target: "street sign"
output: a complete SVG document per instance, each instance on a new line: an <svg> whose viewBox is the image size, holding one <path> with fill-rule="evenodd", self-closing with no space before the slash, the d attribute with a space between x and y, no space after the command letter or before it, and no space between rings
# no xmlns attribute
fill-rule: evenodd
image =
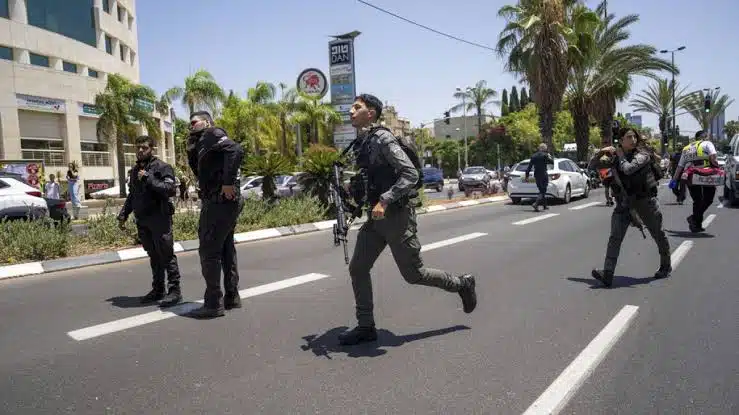
<svg viewBox="0 0 739 415"><path fill-rule="evenodd" d="M356 95L356 88L354 56L354 38L333 40L329 42L329 68L331 96L331 103L340 114L342 122L334 127L333 135L334 139L334 145L340 149L346 147L356 136L356 130L351 126L350 111Z"/></svg>
<svg viewBox="0 0 739 415"><path fill-rule="evenodd" d="M136 98L135 100L134 98L134 106L138 108L147 112L153 112L154 110L154 103L148 100Z"/></svg>
<svg viewBox="0 0 739 415"><path fill-rule="evenodd" d="M309 96L319 99L323 98L327 92L328 85L326 76L319 70L314 68L310 68L302 71L298 77L297 82L297 90Z"/></svg>

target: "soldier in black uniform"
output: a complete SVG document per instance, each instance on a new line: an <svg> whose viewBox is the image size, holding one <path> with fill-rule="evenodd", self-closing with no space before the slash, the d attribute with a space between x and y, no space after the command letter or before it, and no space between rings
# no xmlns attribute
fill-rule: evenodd
<svg viewBox="0 0 739 415"><path fill-rule="evenodd" d="M132 211L135 215L138 237L149 257L153 275L152 290L141 299L143 303L161 301L161 306L172 306L182 301L178 264L173 245L172 218L175 208L169 198L176 195L175 175L172 167L152 154L155 140L147 136L141 136L136 139L137 151L137 162L130 172L128 196L117 218L122 229ZM165 296L165 269L167 274L168 290Z"/></svg>
<svg viewBox="0 0 739 415"><path fill-rule="evenodd" d="M225 130L215 126L211 115L203 110L192 114L190 118L190 137L188 141L188 162L198 180L201 203L201 210L199 226L199 250L202 272L206 285L203 307L193 311L190 315L197 318L210 318L224 316L224 309L241 308L241 301L238 290L239 276L236 251L234 243L234 232L238 217L244 205L240 193L239 172L244 153L242 146L228 138ZM220 282L222 269L224 274L223 291Z"/></svg>
<svg viewBox="0 0 739 415"><path fill-rule="evenodd" d="M548 210L546 195L549 178L547 172L547 164L553 164L553 159L549 152L546 144L540 144L537 152L533 154L530 160L525 173L525 180L528 181L530 173L533 167L535 180L539 193L536 199L532 206L537 213L539 204L543 205L544 210Z"/></svg>
<svg viewBox="0 0 739 415"><path fill-rule="evenodd" d="M376 97L365 93L356 98L351 110L352 126L363 130L354 144L358 166L367 177L367 207L371 207L371 216L358 232L356 244L349 267L356 304L357 327L339 336L340 344L350 345L377 340L377 336L373 314L373 296L370 270L385 247L389 246L401 274L408 283L436 287L460 295L465 313L471 313L476 306L475 278L469 274L456 276L446 271L424 267L420 253L421 245L418 239L415 206L410 200L414 195L416 185L419 179L419 172L396 138L386 129L378 129L376 123L382 111L382 102Z"/></svg>

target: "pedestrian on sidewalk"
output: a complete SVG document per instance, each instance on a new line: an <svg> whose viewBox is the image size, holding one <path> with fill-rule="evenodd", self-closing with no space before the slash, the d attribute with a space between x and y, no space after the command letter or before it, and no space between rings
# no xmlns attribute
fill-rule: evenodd
<svg viewBox="0 0 739 415"><path fill-rule="evenodd" d="M54 174L49 174L49 181L45 185L45 194L47 198L52 199L60 199L60 190L59 183L56 182L56 178Z"/></svg>
<svg viewBox="0 0 739 415"><path fill-rule="evenodd" d="M202 272L206 285L204 297L204 305L190 314L194 318L211 318L223 316L225 309L241 308L241 300L238 290L239 276L234 238L234 233L238 217L244 206L240 193L239 172L244 153L242 146L228 138L226 131L220 127L216 127L210 114L204 110L190 114L190 136L188 140L188 162L198 182L201 205L199 228L199 252ZM224 276L222 291L220 282L222 270Z"/></svg>
<svg viewBox="0 0 739 415"><path fill-rule="evenodd" d="M174 240L172 226L172 217L174 213L174 205L170 199L176 195L175 174L172 166L153 155L154 139L148 136L140 136L135 141L137 149L137 161L130 171L127 197L118 216L119 226L123 229L129 216L133 212L135 216L138 235L144 249L148 254L153 275L152 290L141 299L142 303L149 303L161 301L160 305L165 307L174 306L182 301L178 263L174 250ZM167 287L165 287L165 271L167 279Z"/></svg>
<svg viewBox="0 0 739 415"><path fill-rule="evenodd" d="M389 245L401 274L408 283L435 287L460 295L465 313L471 313L476 306L475 278L467 273L458 276L446 271L424 267L420 253L421 245L418 239L415 206L411 201L417 194L419 172L398 140L390 131L377 125L383 107L382 102L374 95L364 94L357 97L350 111L353 126L361 130L360 135L353 145L358 167L367 173L367 207L371 209L370 217L360 228L349 269L356 305L357 327L338 336L342 345L353 345L377 340L377 335L373 313L373 295L370 271L382 251Z"/></svg>
<svg viewBox="0 0 739 415"><path fill-rule="evenodd" d="M658 201L658 175L655 171L658 166L653 162L652 153L635 130L627 128L620 131L620 143L618 147L607 147L599 151L615 158L611 174L616 176L612 188L616 202L611 218L611 232L608 241L603 270L592 270L592 276L609 288L612 284L615 270L621 246L627 230L632 223L632 213L637 213L657 245L660 257L660 266L653 278L668 278L672 270L669 243L663 227L663 218Z"/></svg>
<svg viewBox="0 0 739 415"><path fill-rule="evenodd" d="M538 146L538 151L532 155L525 172L525 181L528 181L530 173L533 167L535 180L539 193L536 200L532 205L533 209L538 212L538 205L542 203L544 211L548 209L546 197L548 182L547 165L554 162L546 144L543 143Z"/></svg>
<svg viewBox="0 0 739 415"><path fill-rule="evenodd" d="M703 131L698 131L695 136L695 141L684 147L674 175L668 186L674 190L680 187L680 181L684 180L693 201L693 213L687 219L690 231L695 233L705 231L702 224L706 210L713 204L716 191L716 185L722 173L717 160L717 151L711 140L705 140L707 134Z"/></svg>

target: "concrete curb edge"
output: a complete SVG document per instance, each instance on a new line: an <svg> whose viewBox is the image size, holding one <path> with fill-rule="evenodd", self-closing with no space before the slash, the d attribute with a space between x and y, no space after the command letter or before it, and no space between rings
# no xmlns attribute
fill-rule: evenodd
<svg viewBox="0 0 739 415"><path fill-rule="evenodd" d="M115 251L111 251L81 256L0 266L0 280L8 279L92 266L123 262L148 257L142 246ZM325 221L251 231L235 234L234 239L236 243L250 242L277 238L332 229L335 220L327 220ZM446 211L466 207L500 202L508 200L507 196L491 197L457 202L418 209L418 214ZM197 250L199 246L198 240L187 240L174 242L175 253ZM364 221L357 221L357 225Z"/></svg>

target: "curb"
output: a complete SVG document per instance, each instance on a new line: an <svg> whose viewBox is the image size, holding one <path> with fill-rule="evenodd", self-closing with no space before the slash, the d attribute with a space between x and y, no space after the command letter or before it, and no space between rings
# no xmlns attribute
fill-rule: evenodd
<svg viewBox="0 0 739 415"><path fill-rule="evenodd" d="M0 280L34 275L92 266L123 262L147 257L147 254L141 246L127 249L80 256L2 266L0 266ZM332 229L335 219L318 222L258 230L234 234L236 244L315 232ZM421 214L445 211L466 207L500 202L508 200L508 196L498 196L494 197L462 201L418 209L416 213ZM174 246L175 253L197 250L199 246L199 240L175 241ZM355 225L365 222L362 220L355 221Z"/></svg>

